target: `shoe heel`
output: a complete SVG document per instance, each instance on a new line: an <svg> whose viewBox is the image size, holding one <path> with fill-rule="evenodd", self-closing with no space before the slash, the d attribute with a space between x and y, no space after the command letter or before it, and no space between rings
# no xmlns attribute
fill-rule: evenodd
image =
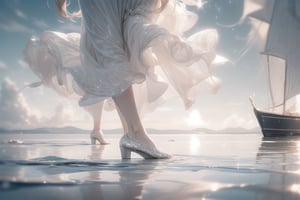
<svg viewBox="0 0 300 200"><path fill-rule="evenodd" d="M129 149L122 146L120 146L120 148L122 159L130 159L131 157L131 150L129 150Z"/></svg>
<svg viewBox="0 0 300 200"><path fill-rule="evenodd" d="M91 144L94 145L96 144L96 138L91 137L90 140L91 140Z"/></svg>

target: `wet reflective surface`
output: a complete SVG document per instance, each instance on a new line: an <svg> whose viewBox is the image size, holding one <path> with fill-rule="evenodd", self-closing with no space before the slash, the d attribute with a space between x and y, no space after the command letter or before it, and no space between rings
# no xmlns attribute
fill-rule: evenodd
<svg viewBox="0 0 300 200"><path fill-rule="evenodd" d="M103 146L97 145L90 145L88 135L80 134L4 134L0 135L0 199L151 199L300 199L300 138L293 137L289 138L273 138L265 139L259 134L203 134L187 133L183 134L153 134L153 138L161 149L173 155L172 159L164 160L144 160L139 156L135 154L133 160L121 161L118 142L121 135L116 134L106 135L107 140L112 144Z"/></svg>

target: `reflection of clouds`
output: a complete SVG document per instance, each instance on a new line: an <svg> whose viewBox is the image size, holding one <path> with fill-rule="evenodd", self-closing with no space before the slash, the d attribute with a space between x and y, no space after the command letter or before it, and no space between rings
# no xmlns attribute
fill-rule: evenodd
<svg viewBox="0 0 300 200"><path fill-rule="evenodd" d="M199 153L199 149L201 145L199 137L196 136L198 135L191 135L190 138L190 145L189 143L190 153L193 155L197 155Z"/></svg>
<svg viewBox="0 0 300 200"><path fill-rule="evenodd" d="M112 150L106 146L101 145L59 146L47 144L34 144L28 145L26 141L24 146L17 146L10 144L1 145L0 149L7 149L6 154L10 155L9 159L16 164L10 163L7 166L1 165L0 180L7 180L7 189L12 189L8 187L22 189L15 192L18 196L20 190L30 194L33 187L26 187L26 184L35 183L43 190L48 192L53 190L52 194L57 198L62 197L80 199L141 199L149 190L145 190L144 186L148 181L152 173L154 173L157 165L162 162L154 160L142 160L120 161L120 159L114 160L103 160L103 153L107 150ZM81 151L84 152L86 160L76 160L68 159L73 151L79 151L75 154L80 156ZM72 187L67 187L70 182ZM10 181L14 184L10 187ZM73 191L75 193L67 193Z"/></svg>
<svg viewBox="0 0 300 200"><path fill-rule="evenodd" d="M29 146L22 144L0 144L0 157L2 161L10 161L13 163L6 163L1 166L0 175L0 180L4 180L8 181L17 182L40 180L45 178L45 174L38 168L40 167L34 166L26 165L27 160L30 164L30 159L37 157L41 155L41 148L33 146ZM9 135L9 137L20 137L20 135L16 135L12 136ZM19 163L14 165L14 162Z"/></svg>

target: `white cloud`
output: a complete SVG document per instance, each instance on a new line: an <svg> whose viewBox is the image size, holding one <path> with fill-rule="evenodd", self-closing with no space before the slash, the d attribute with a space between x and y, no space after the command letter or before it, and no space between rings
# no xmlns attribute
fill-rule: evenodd
<svg viewBox="0 0 300 200"><path fill-rule="evenodd" d="M6 63L0 60L0 69L4 69L8 67L7 66Z"/></svg>
<svg viewBox="0 0 300 200"><path fill-rule="evenodd" d="M223 127L226 128L235 128L242 127L245 122L245 120L238 115L234 113L234 114L229 115L224 121L223 123Z"/></svg>
<svg viewBox="0 0 300 200"><path fill-rule="evenodd" d="M32 21L33 24L37 27L41 29L45 29L49 27L47 23L42 20L38 19L35 19L35 17Z"/></svg>
<svg viewBox="0 0 300 200"><path fill-rule="evenodd" d="M76 121L73 116L75 116L72 106L65 105L61 104L57 106L52 116L42 116L41 112L29 105L25 97L19 90L14 82L8 78L5 78L2 82L0 93L0 129L13 130L24 129L28 129L42 127L57 127L65 125L66 123L70 124Z"/></svg>
<svg viewBox="0 0 300 200"><path fill-rule="evenodd" d="M65 32L75 32L79 33L81 29L81 26L79 22L78 23L74 22L69 22L59 21L63 24L58 27L58 31Z"/></svg>
<svg viewBox="0 0 300 200"><path fill-rule="evenodd" d="M228 105L233 106L238 106L236 107L244 106L245 105L245 101L238 101L234 102L234 101L231 102L232 101L228 102ZM247 103L248 103L248 102L247 101Z"/></svg>
<svg viewBox="0 0 300 200"><path fill-rule="evenodd" d="M18 65L23 68L27 68L28 66L28 64L23 60L21 59L17 61Z"/></svg>
<svg viewBox="0 0 300 200"><path fill-rule="evenodd" d="M142 120L146 128L165 129L181 129L179 130L186 129L192 129L197 127L193 126L192 126L188 124L187 119L189 119L188 112L183 109L181 104L175 104L179 106L174 105L173 109L167 110L155 110L154 112L145 114ZM103 119L105 120L105 116Z"/></svg>
<svg viewBox="0 0 300 200"><path fill-rule="evenodd" d="M2 83L1 91L0 96L0 128L9 129L15 129L28 128L33 126L41 120L37 112L33 111L29 106L24 96L18 90L14 82L7 78L5 78Z"/></svg>
<svg viewBox="0 0 300 200"><path fill-rule="evenodd" d="M234 114L228 116L223 122L222 128L224 129L229 128L243 128L250 129L256 127L257 127L257 123L256 123L255 119L253 119L252 115L247 116L246 115L247 119L238 115L239 114L234 113Z"/></svg>
<svg viewBox="0 0 300 200"><path fill-rule="evenodd" d="M54 113L52 117L49 119L47 121L45 125L48 126L54 127L59 126L61 126L65 124L65 122L69 122L73 121L72 118L73 115L74 117L74 112L71 106L66 106L62 104L59 104L56 108Z"/></svg>
<svg viewBox="0 0 300 200"><path fill-rule="evenodd" d="M20 32L31 33L32 35L33 31L34 30L32 30L26 26L25 26L22 24L16 21L10 20L9 20L4 23L0 23L0 30L3 30L9 32Z"/></svg>
<svg viewBox="0 0 300 200"><path fill-rule="evenodd" d="M27 19L27 17L21 10L17 9L15 9L15 14L19 17L23 19Z"/></svg>

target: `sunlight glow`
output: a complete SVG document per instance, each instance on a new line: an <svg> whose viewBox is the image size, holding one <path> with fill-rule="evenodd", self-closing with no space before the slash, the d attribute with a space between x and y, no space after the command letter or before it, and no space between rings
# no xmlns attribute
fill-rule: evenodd
<svg viewBox="0 0 300 200"><path fill-rule="evenodd" d="M200 142L198 137L196 135L192 135L190 139L190 152L193 154L197 154L200 146Z"/></svg>
<svg viewBox="0 0 300 200"><path fill-rule="evenodd" d="M202 126L204 123L204 121L203 121L201 116L198 110L191 110L193 111L189 112L189 115L187 119L186 120L187 124L191 126Z"/></svg>
<svg viewBox="0 0 300 200"><path fill-rule="evenodd" d="M198 0L196 5L198 9L202 8L203 6L203 4L202 0Z"/></svg>
<svg viewBox="0 0 300 200"><path fill-rule="evenodd" d="M300 95L297 95L296 98L295 108L295 112L298 114L300 114Z"/></svg>
<svg viewBox="0 0 300 200"><path fill-rule="evenodd" d="M287 108L286 112L296 116L300 116L300 95L296 95L296 96L291 98L291 99L288 100L287 104Z"/></svg>
<svg viewBox="0 0 300 200"><path fill-rule="evenodd" d="M296 160L297 164L300 164L300 141L298 140L299 141L295 141L296 143L296 148L297 146L296 150L297 156L297 162ZM295 172L298 174L300 174L300 169L299 169Z"/></svg>
<svg viewBox="0 0 300 200"><path fill-rule="evenodd" d="M224 64L230 61L225 57L218 55L217 54L214 60L213 59L213 64Z"/></svg>
<svg viewBox="0 0 300 200"><path fill-rule="evenodd" d="M203 6L205 2L202 1L204 0L184 0L184 3L191 6L196 6L198 9L203 7Z"/></svg>
<svg viewBox="0 0 300 200"><path fill-rule="evenodd" d="M296 148L297 146L296 151L296 156L297 154L296 160L295 160L298 165L300 164L300 141L295 141L296 143ZM300 175L300 169L298 169L294 171L291 172L294 173L298 175Z"/></svg>
<svg viewBox="0 0 300 200"><path fill-rule="evenodd" d="M300 193L300 184L292 184L290 188L291 191L293 192Z"/></svg>
<svg viewBox="0 0 300 200"><path fill-rule="evenodd" d="M210 187L212 192L213 190L214 192L218 190L219 188L219 184L217 183L213 183Z"/></svg>

